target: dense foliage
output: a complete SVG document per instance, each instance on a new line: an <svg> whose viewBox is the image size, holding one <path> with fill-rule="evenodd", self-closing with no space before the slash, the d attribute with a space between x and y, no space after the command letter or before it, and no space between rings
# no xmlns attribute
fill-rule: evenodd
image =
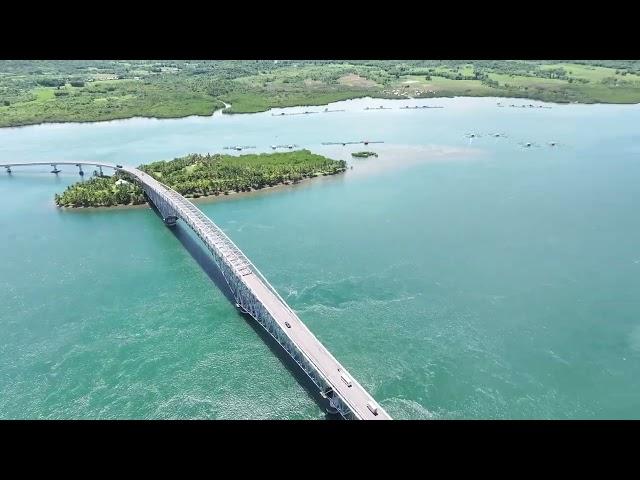
<svg viewBox="0 0 640 480"><path fill-rule="evenodd" d="M141 204L146 201L143 190L137 185L120 173L116 173L113 177L103 176L97 176L85 181L79 182L70 186L60 195L56 194L54 198L57 206L80 207L106 207L118 205L128 205Z"/></svg>
<svg viewBox="0 0 640 480"><path fill-rule="evenodd" d="M237 156L225 155L204 155L194 154L168 161L157 162L141 166L142 170L186 196L196 197L200 196L225 194L231 191L241 192L253 190L284 183L295 183L303 179L319 175L329 175L343 172L346 168L346 162L333 160L313 153L307 150L265 154L253 154Z"/></svg>
<svg viewBox="0 0 640 480"><path fill-rule="evenodd" d="M296 183L303 179L321 175L331 175L346 171L346 162L333 160L306 150L288 152L265 154L254 154L237 156L227 155L194 154L168 161L162 161L140 166L140 169L187 197L197 197L255 190L279 184ZM55 195L56 205L75 207L125 205L145 203L144 194L140 187L131 182L123 183L124 175L119 173L111 177L98 177L69 186L61 195Z"/></svg>
<svg viewBox="0 0 640 480"><path fill-rule="evenodd" d="M179 117L189 115L210 115L228 103L232 106L224 113L241 113L263 111L273 107L325 104L334 101L365 96L394 98L401 94L415 96L451 96L455 95L524 97L553 101L640 103L640 61L627 60L553 61L410 60L354 61L317 60L255 61L79 61L8 61L0 61L0 127L59 121L96 121L138 116L161 117Z"/></svg>

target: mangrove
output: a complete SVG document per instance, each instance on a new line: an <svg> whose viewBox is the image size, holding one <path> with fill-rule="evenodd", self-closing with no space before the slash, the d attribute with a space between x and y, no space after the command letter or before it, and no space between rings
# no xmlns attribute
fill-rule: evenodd
<svg viewBox="0 0 640 480"><path fill-rule="evenodd" d="M308 150L242 155L238 156L218 154L192 154L166 161L159 161L137 167L188 198L223 195L235 192L246 192L282 184L295 184L306 178L338 174L346 171L346 162L342 160L335 160L313 153ZM98 176L70 185L63 193L55 195L55 203L62 207L107 207L119 205L135 205L144 203L146 199L143 189L123 172L117 172L112 176Z"/></svg>

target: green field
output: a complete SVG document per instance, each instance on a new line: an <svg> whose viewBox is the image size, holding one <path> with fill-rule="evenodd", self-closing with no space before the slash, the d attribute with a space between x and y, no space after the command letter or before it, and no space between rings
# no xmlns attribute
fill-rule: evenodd
<svg viewBox="0 0 640 480"><path fill-rule="evenodd" d="M132 80L116 80L114 81L96 81L79 88L66 84L59 87L34 87L23 91L7 100L0 100L0 126L16 126L47 122L85 122L129 118L135 116L170 118L192 115L210 115L217 109L223 108L223 103L208 94L191 90L188 86L177 82L148 83ZM5 94L2 98L10 97Z"/></svg>
<svg viewBox="0 0 640 480"><path fill-rule="evenodd" d="M385 98L401 98L463 96L521 97L555 102L610 103L640 103L640 61L437 61L433 60L389 61L115 61L0 61L0 127L27 125L46 122L85 122L127 118L135 116L166 118L194 115L210 115L227 103L232 105L225 113L245 113L265 111L270 108L304 105L321 105L335 101L366 96Z"/></svg>

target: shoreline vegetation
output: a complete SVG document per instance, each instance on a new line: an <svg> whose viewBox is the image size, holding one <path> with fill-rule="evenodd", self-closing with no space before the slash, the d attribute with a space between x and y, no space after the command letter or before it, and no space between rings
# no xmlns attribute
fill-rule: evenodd
<svg viewBox="0 0 640 480"><path fill-rule="evenodd" d="M239 192L231 191L226 195L210 195L195 197L189 197L189 200L196 205L200 203L211 203L217 201L222 201L234 198L263 194L283 189L287 189L302 186L310 182L326 180L333 176L317 176L305 178L296 183L283 183L270 186L266 186L260 189ZM133 203L125 205L119 204L107 206L71 206L57 205L58 208L76 211L90 211L126 209L139 209L150 208L150 204L146 201L141 203Z"/></svg>
<svg viewBox="0 0 640 480"><path fill-rule="evenodd" d="M507 61L399 60L364 61L86 61L79 60L50 61L2 60L0 64L0 128L59 122L93 122L141 117L156 118L180 118L188 116L209 116L220 109L225 114L254 113L283 107L324 105L337 101L363 97L382 98L431 98L461 96L479 96L518 98L560 103L640 103L640 61L622 60Z"/></svg>
<svg viewBox="0 0 640 480"><path fill-rule="evenodd" d="M141 170L174 189L186 197L195 199L229 195L235 193L250 192L282 185L296 184L308 179L342 173L346 170L346 162L342 160L333 160L306 150L300 150L289 152L235 156L218 154L212 155L193 154L167 161L161 161L139 166ZM143 190L123 172L117 172L112 176L95 176L88 180L78 182L69 186L63 193L54 195L56 206L72 208L129 206L145 204L147 200Z"/></svg>

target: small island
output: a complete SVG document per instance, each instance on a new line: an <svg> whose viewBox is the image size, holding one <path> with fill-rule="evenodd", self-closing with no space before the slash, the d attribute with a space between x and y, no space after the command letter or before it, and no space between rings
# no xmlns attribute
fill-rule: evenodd
<svg viewBox="0 0 640 480"><path fill-rule="evenodd" d="M371 156L379 157L378 156L378 154L374 152L366 151L363 151L359 152L355 152L351 154L353 157L362 158L367 158Z"/></svg>
<svg viewBox="0 0 640 480"><path fill-rule="evenodd" d="M186 197L194 198L241 192L247 192L282 184L295 184L304 179L341 173L346 170L346 162L342 160L335 160L303 150L289 152L262 154L251 154L238 156L217 154L193 154L167 161L160 161L137 167L141 170L167 185ZM138 205L146 202L144 191L123 172L117 172L112 176L98 176L71 185L61 194L55 194L55 203L61 207L107 207L123 205Z"/></svg>

